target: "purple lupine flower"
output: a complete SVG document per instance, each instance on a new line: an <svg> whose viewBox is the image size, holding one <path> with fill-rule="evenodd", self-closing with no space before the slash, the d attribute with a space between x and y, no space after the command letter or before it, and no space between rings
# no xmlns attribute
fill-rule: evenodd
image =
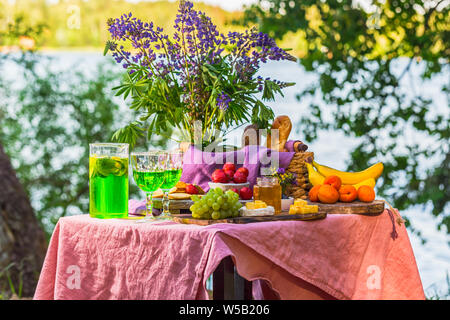
<svg viewBox="0 0 450 320"><path fill-rule="evenodd" d="M231 99L226 93L222 92L222 93L217 99L217 106L222 110L227 110L230 102L231 102Z"/></svg>
<svg viewBox="0 0 450 320"><path fill-rule="evenodd" d="M294 58L276 45L275 41L266 34L259 32L254 28L241 32L230 32L224 35L218 31L217 27L205 13L195 10L192 2L181 0L173 25L174 31L173 36L169 37L162 28L154 26L152 22L144 22L134 17L129 13L107 21L108 29L111 36L109 43L109 48L115 61L123 66L131 74L140 71L139 75L150 80L163 79L171 92L178 92L179 102L185 106L190 117L197 119L203 117L207 106L214 101L215 90L222 86L228 76L233 79L233 83L224 85L229 93L222 92L215 100L216 105L222 110L227 111L232 100L231 93L240 92L242 87L247 88L250 93L244 93L243 96L252 94L257 90L263 92L266 80L256 75L261 63L265 63L270 60L294 60ZM204 70L208 67L224 70L223 66L228 67L228 72L212 75ZM212 89L211 81L208 77L217 79L218 86ZM282 88L290 84L273 81ZM227 87L235 84L240 85L239 90ZM233 100L237 106L238 95L234 95Z"/></svg>

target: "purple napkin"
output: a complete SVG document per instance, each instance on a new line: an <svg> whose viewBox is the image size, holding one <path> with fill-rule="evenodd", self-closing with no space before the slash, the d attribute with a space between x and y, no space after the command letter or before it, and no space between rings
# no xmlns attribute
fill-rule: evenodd
<svg viewBox="0 0 450 320"><path fill-rule="evenodd" d="M277 168L287 168L292 159L294 152L277 152L262 146L250 145L239 150L227 152L203 152L192 146L187 150L184 156L183 172L181 178L182 181L199 185L206 191L210 190L207 182L211 182L211 176L214 170L222 168L224 163L231 162L235 164L237 168L244 166L249 170L248 182L252 188L256 181L256 177L263 175L268 175L271 167Z"/></svg>
<svg viewBox="0 0 450 320"><path fill-rule="evenodd" d="M128 210L129 214L133 215L137 215L141 216L146 214L146 209L145 200L140 200L130 199L128 203ZM154 209L152 211L153 215L158 215L160 214L160 210L152 208Z"/></svg>
<svg viewBox="0 0 450 320"><path fill-rule="evenodd" d="M286 148L288 152L306 151L308 148L309 147L301 142L302 141L297 140L288 140L285 144L285 148ZM294 145L296 142L300 142L299 146L298 147L299 150L294 150Z"/></svg>

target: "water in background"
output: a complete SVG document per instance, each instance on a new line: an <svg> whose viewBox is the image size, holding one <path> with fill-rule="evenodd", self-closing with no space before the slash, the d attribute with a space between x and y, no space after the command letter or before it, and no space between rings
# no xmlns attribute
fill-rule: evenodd
<svg viewBox="0 0 450 320"><path fill-rule="evenodd" d="M414 228L420 231L427 242L423 245L421 240L413 234L409 234L423 284L427 296L438 294L448 290L448 284L446 280L447 272L450 272L450 236L446 234L445 230L437 231L437 219L431 215L429 208L415 207L401 213L409 218ZM289 115L295 128L291 133L291 138L304 140L301 130L296 132L296 125L301 117L306 115L308 104L307 100L299 102L296 98L296 94L316 80L318 75L305 72L299 64L285 62L271 62L261 68L261 76L269 77L284 81L291 81L297 84L284 91L285 97L277 97L276 102L268 103L273 109L276 115ZM350 159L349 151L359 142L354 138L346 137L340 133L324 131L320 133L319 138L311 143L305 141L309 146L309 150L315 152L315 158L320 162L338 168L345 168L345 162ZM48 54L57 60L53 65L56 69L65 70L72 70L74 65L85 70L94 70L97 64L104 62L108 59L97 53L66 52L62 53ZM414 84L410 83L405 85L414 85L424 91L428 96L432 96L442 108L448 108L445 96L439 90L443 79L437 79L433 81L439 81L439 85L433 85L433 82L424 84L417 76ZM240 145L243 127L230 132L227 136L228 142L235 145ZM118 102L127 107L118 97ZM10 77L16 73L8 73ZM402 61L398 61L401 67Z"/></svg>

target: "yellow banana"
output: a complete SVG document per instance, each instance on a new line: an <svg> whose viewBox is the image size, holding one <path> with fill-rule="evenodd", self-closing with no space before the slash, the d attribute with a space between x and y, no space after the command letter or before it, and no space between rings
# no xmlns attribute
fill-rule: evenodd
<svg viewBox="0 0 450 320"><path fill-rule="evenodd" d="M323 176L314 169L313 165L306 163L306 164L308 171L308 176L310 183L314 186L319 185L324 183L325 177Z"/></svg>
<svg viewBox="0 0 450 320"><path fill-rule="evenodd" d="M377 179L382 173L384 168L383 163L379 162L368 168L362 171L358 172L345 172L341 171L322 165L318 164L317 162L313 161L313 165L322 176L326 177L332 175L339 176L337 177L341 178L342 184L350 185L354 185L359 183L370 178Z"/></svg>
<svg viewBox="0 0 450 320"><path fill-rule="evenodd" d="M373 188L374 188L376 184L376 180L374 178L371 178L367 179L357 184L353 185L356 189L357 191L359 187L365 185L369 186Z"/></svg>

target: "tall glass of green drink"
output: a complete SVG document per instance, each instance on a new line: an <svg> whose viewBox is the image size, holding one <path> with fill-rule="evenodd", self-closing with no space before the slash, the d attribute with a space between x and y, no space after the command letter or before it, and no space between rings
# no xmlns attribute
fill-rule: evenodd
<svg viewBox="0 0 450 320"><path fill-rule="evenodd" d="M140 153L131 153L131 163L133 170L133 176L138 187L146 193L146 220L158 218L152 215L152 198L153 192L157 190L164 183L165 172L167 161L167 154L160 152L144 152Z"/></svg>
<svg viewBox="0 0 450 320"><path fill-rule="evenodd" d="M163 204L163 211L160 216L163 218L170 218L170 213L169 209L170 201L168 196L170 189L176 185L180 179L182 173L183 163L183 159L184 153L180 151L168 151L167 154L167 164L164 181L160 188L164 191Z"/></svg>
<svg viewBox="0 0 450 320"><path fill-rule="evenodd" d="M128 215L128 160L129 162L128 144L106 143L96 143L90 145L89 170L90 216L97 218L126 218Z"/></svg>

